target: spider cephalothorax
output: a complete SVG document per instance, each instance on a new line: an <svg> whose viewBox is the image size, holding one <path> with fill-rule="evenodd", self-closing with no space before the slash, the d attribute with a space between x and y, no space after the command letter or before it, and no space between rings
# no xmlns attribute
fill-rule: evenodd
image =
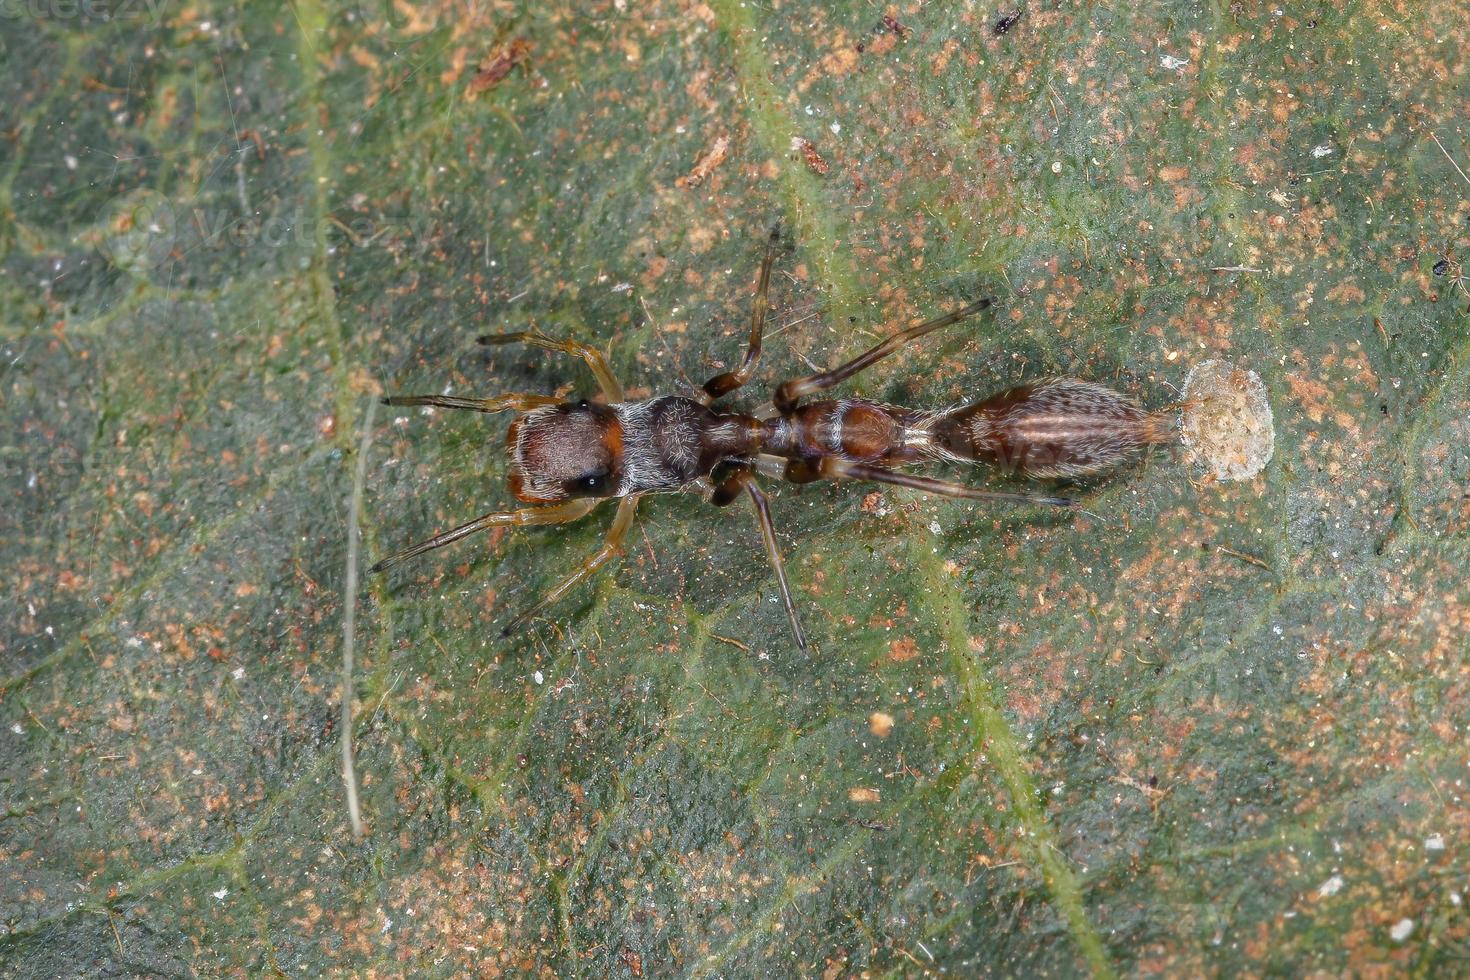
<svg viewBox="0 0 1470 980"><path fill-rule="evenodd" d="M514 419L507 433L507 449L512 460L508 486L517 499L530 503L554 502L577 498L617 496L620 492L623 468L623 428L617 411L611 407L582 402L541 407Z"/></svg>

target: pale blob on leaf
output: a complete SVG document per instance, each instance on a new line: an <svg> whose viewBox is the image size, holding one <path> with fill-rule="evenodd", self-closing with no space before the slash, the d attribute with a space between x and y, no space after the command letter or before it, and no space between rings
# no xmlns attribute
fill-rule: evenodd
<svg viewBox="0 0 1470 980"><path fill-rule="evenodd" d="M1255 477L1273 456L1275 443L1272 410L1263 384L1255 372L1222 360L1206 360L1196 365L1187 376L1183 393L1184 406L1179 434L1192 459L1221 481L1242 481Z"/></svg>

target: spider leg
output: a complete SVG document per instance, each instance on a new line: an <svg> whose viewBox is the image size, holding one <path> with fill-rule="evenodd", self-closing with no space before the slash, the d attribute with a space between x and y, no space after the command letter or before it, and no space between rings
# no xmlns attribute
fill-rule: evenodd
<svg viewBox="0 0 1470 980"><path fill-rule="evenodd" d="M621 551L624 540L633 522L639 498L636 494L621 498L615 515L610 525L602 547L586 559L569 575L551 589L534 604L509 622L499 633L503 638L523 627L529 619L560 598L574 587L592 575ZM593 499L593 506L601 500Z"/></svg>
<svg viewBox="0 0 1470 980"><path fill-rule="evenodd" d="M509 411L524 412L535 408L562 403L561 399L551 396L516 393L508 393L486 398L468 398L436 395L392 396L381 398L383 404L395 406L428 406L453 409L461 409L486 413Z"/></svg>
<svg viewBox="0 0 1470 980"><path fill-rule="evenodd" d="M773 395L773 403L783 414L793 411L802 397L833 387L893 353L910 341L957 322L986 309L992 304L992 299L986 297L963 308L895 333L859 356L829 371L786 381L777 388Z"/></svg>
<svg viewBox="0 0 1470 980"><path fill-rule="evenodd" d="M764 326L768 310L768 294L771 269L778 249L780 228L777 224L769 236L763 261L760 270L752 317L748 348L741 364L733 371L718 375L706 382L703 388L707 401L712 401L739 388L749 381L757 366L761 353Z"/></svg>
<svg viewBox="0 0 1470 980"><path fill-rule="evenodd" d="M595 348L572 341L557 341L535 330L487 335L477 338L477 343L488 346L495 346L516 343L523 343L581 358L585 362L596 378L609 403L620 403L624 397L623 388L612 372L603 354Z"/></svg>
<svg viewBox="0 0 1470 980"><path fill-rule="evenodd" d="M487 528L502 526L522 526L563 523L577 520L592 511L602 500L595 498L584 498L547 506L526 508L509 512L492 512L384 558L368 569L368 574L383 572L413 557L444 546Z"/></svg>
<svg viewBox="0 0 1470 980"><path fill-rule="evenodd" d="M807 482L813 469L820 478L865 480L910 488L939 495L964 499L1001 501L1014 503L1068 507L1077 507L1080 501L1065 497L988 491L963 484L931 478L854 462L828 455L811 465L806 460L795 460L787 465L788 472L794 472L794 482Z"/></svg>
<svg viewBox="0 0 1470 980"><path fill-rule="evenodd" d="M799 652L807 652L807 644L789 587L766 496L755 482L754 472L742 466L724 479L716 488L710 500L717 506L725 506L732 502L743 489L752 501L756 514L768 560L774 570L779 590L794 636Z"/></svg>

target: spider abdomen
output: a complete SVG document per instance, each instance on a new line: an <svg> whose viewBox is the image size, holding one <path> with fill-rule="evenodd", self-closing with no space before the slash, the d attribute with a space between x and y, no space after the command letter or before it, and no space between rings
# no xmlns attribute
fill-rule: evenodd
<svg viewBox="0 0 1470 980"><path fill-rule="evenodd" d="M1039 478L1074 477L1095 474L1116 465L1147 445L1169 441L1171 434L1165 417L1141 408L1134 400L1103 385L1071 378L1059 378L1015 387L985 400L944 414L930 426L932 445L953 459L984 462Z"/></svg>

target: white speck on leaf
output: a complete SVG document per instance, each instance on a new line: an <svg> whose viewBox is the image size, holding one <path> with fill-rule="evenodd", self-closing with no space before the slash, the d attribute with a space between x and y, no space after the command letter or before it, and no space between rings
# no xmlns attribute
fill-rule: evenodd
<svg viewBox="0 0 1470 980"><path fill-rule="evenodd" d="M1318 892L1319 897L1329 897L1335 895L1341 890L1345 883L1344 878L1340 875L1333 875L1328 879L1319 887Z"/></svg>
<svg viewBox="0 0 1470 980"><path fill-rule="evenodd" d="M1319 159L1334 153L1333 147L1327 144L1323 144L1314 147L1311 152L1312 158Z"/></svg>
<svg viewBox="0 0 1470 980"><path fill-rule="evenodd" d="M533 673L534 682L538 685L542 685L544 682L544 675L542 671L538 670Z"/></svg>
<svg viewBox="0 0 1470 980"><path fill-rule="evenodd" d="M1414 927L1414 920L1405 917L1395 924L1390 931L1390 936L1393 941L1398 942L1403 942L1412 934Z"/></svg>
<svg viewBox="0 0 1470 980"><path fill-rule="evenodd" d="M1171 55L1165 54L1160 57L1160 66L1167 70L1175 71L1179 71L1186 67L1189 63L1189 59L1182 59Z"/></svg>

